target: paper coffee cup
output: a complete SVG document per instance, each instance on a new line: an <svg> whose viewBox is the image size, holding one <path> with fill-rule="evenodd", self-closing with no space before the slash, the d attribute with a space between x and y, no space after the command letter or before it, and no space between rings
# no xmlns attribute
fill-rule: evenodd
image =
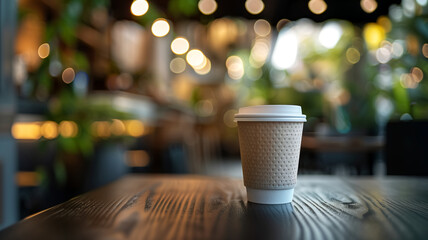
<svg viewBox="0 0 428 240"><path fill-rule="evenodd" d="M247 199L251 202L266 204L280 204L292 202L293 192L296 184L303 126L306 121L306 116L302 114L301 106L291 105L261 105L241 108L235 116L235 120L238 124L238 129L244 184L247 189Z"/></svg>

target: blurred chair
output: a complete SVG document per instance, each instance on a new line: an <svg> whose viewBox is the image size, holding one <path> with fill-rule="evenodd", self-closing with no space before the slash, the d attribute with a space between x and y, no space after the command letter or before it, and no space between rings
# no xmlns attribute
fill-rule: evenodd
<svg viewBox="0 0 428 240"><path fill-rule="evenodd" d="M385 154L387 171L387 175L403 175L424 176L428 176L428 150L427 146L428 130L428 121L401 121L397 122L389 122L386 127L386 137Z"/></svg>

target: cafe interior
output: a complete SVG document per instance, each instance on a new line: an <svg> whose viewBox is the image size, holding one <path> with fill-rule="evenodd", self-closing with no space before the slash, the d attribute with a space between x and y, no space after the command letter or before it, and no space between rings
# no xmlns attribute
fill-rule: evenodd
<svg viewBox="0 0 428 240"><path fill-rule="evenodd" d="M345 177L363 176L381 178L389 175L428 176L428 153L425 149L428 130L428 41L428 0L315 0L303 1L281 0L122 0L13 0L0 2L0 205L0 228L4 228L28 216L115 181L129 174L204 175L214 177L242 178L238 132L234 116L242 106L298 104L307 118L303 130L298 175L331 175Z"/></svg>

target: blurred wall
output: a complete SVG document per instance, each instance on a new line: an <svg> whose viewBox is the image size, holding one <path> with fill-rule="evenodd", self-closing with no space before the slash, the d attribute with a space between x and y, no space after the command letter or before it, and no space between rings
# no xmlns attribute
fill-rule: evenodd
<svg viewBox="0 0 428 240"><path fill-rule="evenodd" d="M0 1L0 229L12 224L17 220L17 194L15 182L16 162L15 141L11 136L10 131L15 110L15 102L14 89L12 79L12 65L14 56L13 45L15 34L16 12L16 1Z"/></svg>

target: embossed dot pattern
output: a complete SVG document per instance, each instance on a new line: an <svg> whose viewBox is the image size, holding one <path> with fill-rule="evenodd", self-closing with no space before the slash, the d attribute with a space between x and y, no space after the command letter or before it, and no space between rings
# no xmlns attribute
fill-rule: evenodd
<svg viewBox="0 0 428 240"><path fill-rule="evenodd" d="M288 189L294 187L296 183L297 174L303 127L303 123L291 122L243 122L238 122L238 130L244 181L244 185L251 188L260 189Z"/></svg>

